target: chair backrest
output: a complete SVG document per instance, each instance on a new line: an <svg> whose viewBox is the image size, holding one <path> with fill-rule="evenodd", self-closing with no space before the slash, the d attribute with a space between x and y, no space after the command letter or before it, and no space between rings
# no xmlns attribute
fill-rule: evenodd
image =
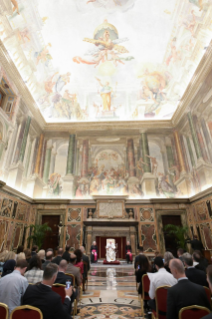
<svg viewBox="0 0 212 319"><path fill-rule="evenodd" d="M142 296L143 300L150 300L149 294L150 282L149 278L147 274L146 274L142 276Z"/></svg>
<svg viewBox="0 0 212 319"><path fill-rule="evenodd" d="M8 319L8 312L9 314L8 306L6 304L2 303L0 303L0 318L3 319Z"/></svg>
<svg viewBox="0 0 212 319"><path fill-rule="evenodd" d="M166 318L167 304L167 298L168 288L169 290L170 286L160 286L162 287L158 287L155 292L156 309L157 317L159 319L164 319Z"/></svg>
<svg viewBox="0 0 212 319"><path fill-rule="evenodd" d="M65 297L66 295L64 289L66 286L61 284L55 283L57 284L53 284L52 289L52 290L61 296L62 303L64 303Z"/></svg>
<svg viewBox="0 0 212 319"><path fill-rule="evenodd" d="M211 305L211 292L209 288L204 286L205 291L208 299Z"/></svg>
<svg viewBox="0 0 212 319"><path fill-rule="evenodd" d="M75 285L75 276L74 275L69 273L66 273L64 274L72 278L72 284L74 288Z"/></svg>
<svg viewBox="0 0 212 319"><path fill-rule="evenodd" d="M207 308L195 305L194 306L190 306L182 308L179 313L179 319L199 319L209 314L210 312L211 311Z"/></svg>
<svg viewBox="0 0 212 319"><path fill-rule="evenodd" d="M115 239L107 239L106 242L106 246L107 248L108 244L110 244L111 241L114 246L115 244Z"/></svg>
<svg viewBox="0 0 212 319"><path fill-rule="evenodd" d="M12 312L10 318L11 319L43 319L43 315L41 311L38 308L27 305L23 305L25 306L20 306L15 308Z"/></svg>

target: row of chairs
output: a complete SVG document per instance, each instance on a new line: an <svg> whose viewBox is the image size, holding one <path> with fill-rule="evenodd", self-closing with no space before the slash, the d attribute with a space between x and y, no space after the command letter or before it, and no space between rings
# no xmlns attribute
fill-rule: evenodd
<svg viewBox="0 0 212 319"><path fill-rule="evenodd" d="M43 315L41 311L38 308L27 305L26 306L24 305L25 306L20 306L14 309L11 314L10 317L10 319L29 319L27 318L34 319L43 319ZM0 303L0 318L3 319L8 319L9 310L7 305L3 303Z"/></svg>
<svg viewBox="0 0 212 319"><path fill-rule="evenodd" d="M42 313L38 308L27 305L25 306L26 305L15 308L11 314L10 319L29 319L27 318L34 319L43 319L43 317ZM62 304L64 301L65 297L65 293L64 288L67 286L60 284L55 284L52 286L52 290L61 296ZM0 303L0 319L8 319L8 307L6 304ZM75 277L73 274L67 273L65 274L70 277L72 280L73 286L75 286ZM77 315L77 300L74 300L74 304L73 315ZM79 298L79 300L81 300L82 294L82 287L80 287Z"/></svg>
<svg viewBox="0 0 212 319"><path fill-rule="evenodd" d="M152 319L166 319L167 299L168 288L170 288L170 286L161 286L156 289L155 295L156 307L156 311L152 311ZM210 313L210 310L204 307L196 306L197 305L193 305L191 306L182 308L180 311L179 315L179 319L199 319L205 316ZM143 289L141 297L141 303L142 313L144 313L144 301L146 301L150 300L149 294L150 282L148 275L146 275L146 274L142 276L142 289ZM205 290L208 298L211 304L211 293L209 289L210 288L204 287Z"/></svg>

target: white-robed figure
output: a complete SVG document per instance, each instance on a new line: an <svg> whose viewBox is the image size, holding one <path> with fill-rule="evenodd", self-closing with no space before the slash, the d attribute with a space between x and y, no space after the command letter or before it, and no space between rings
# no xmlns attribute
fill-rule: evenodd
<svg viewBox="0 0 212 319"><path fill-rule="evenodd" d="M115 248L116 250L115 241L114 239L107 239L106 252L106 259L108 262L112 262L116 260L116 253Z"/></svg>

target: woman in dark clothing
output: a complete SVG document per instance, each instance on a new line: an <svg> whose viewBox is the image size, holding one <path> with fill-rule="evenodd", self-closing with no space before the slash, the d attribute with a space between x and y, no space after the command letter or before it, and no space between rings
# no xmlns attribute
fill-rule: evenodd
<svg viewBox="0 0 212 319"><path fill-rule="evenodd" d="M148 272L151 272L151 266L148 259L145 255L140 255L138 261L138 268L135 273L136 277L136 282L139 283L138 292L140 294L142 294L142 276Z"/></svg>
<svg viewBox="0 0 212 319"><path fill-rule="evenodd" d="M16 265L16 261L12 259L11 260L7 260L4 264L3 266L3 270L2 277L4 277L4 276L9 274L13 272Z"/></svg>

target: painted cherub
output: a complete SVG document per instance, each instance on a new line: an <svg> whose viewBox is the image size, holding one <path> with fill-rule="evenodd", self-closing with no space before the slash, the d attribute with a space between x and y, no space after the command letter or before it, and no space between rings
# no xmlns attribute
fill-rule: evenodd
<svg viewBox="0 0 212 319"><path fill-rule="evenodd" d="M16 10L18 12L16 13L20 15L18 3L16 0L11 0L11 2L13 5L13 10L12 10L14 14Z"/></svg>

